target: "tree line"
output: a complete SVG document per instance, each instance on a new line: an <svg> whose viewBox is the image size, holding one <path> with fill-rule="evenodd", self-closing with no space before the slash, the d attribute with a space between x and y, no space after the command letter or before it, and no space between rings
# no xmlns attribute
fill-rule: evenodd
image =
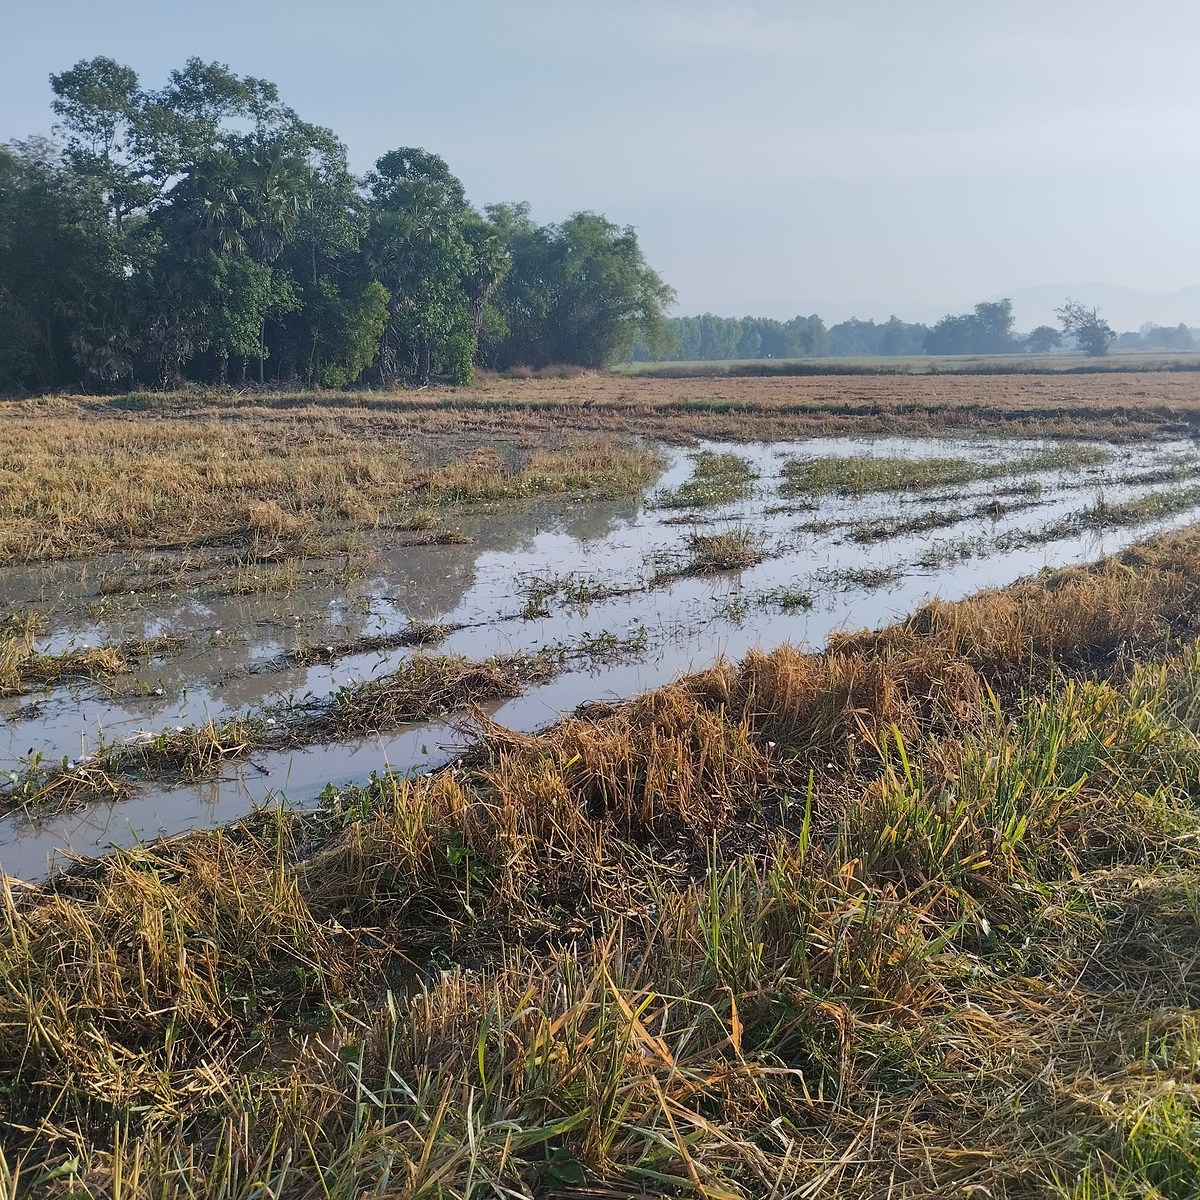
<svg viewBox="0 0 1200 1200"><path fill-rule="evenodd" d="M193 57L158 90L145 89L134 70L101 56L51 76L56 139L37 137L0 147L0 389L75 387L100 390L144 383L283 381L337 387L361 381L421 384L436 376L465 382L477 363L497 368L565 363L594 368L629 355L636 341L658 353L671 341L664 313L675 295L645 260L633 229L583 211L555 224L537 224L525 202L473 207L444 159L421 148L401 147L383 155L362 179L350 172L346 148L331 130L303 121L272 84Z"/></svg>
<svg viewBox="0 0 1200 1200"><path fill-rule="evenodd" d="M1092 357L1106 354L1109 349L1188 350L1196 345L1192 331L1182 324L1176 327L1143 326L1140 332L1117 335L1097 310L1068 299L1056 311L1060 327L1041 325L1022 335L1015 331L1011 299L977 303L970 313L948 314L932 326L906 322L894 315L886 322L852 319L827 327L817 314L780 321L753 317L731 318L707 314L667 319L668 344L657 354L644 343L634 346L634 359L674 358L690 361L738 360L767 358L852 357L1045 353L1070 347Z"/></svg>

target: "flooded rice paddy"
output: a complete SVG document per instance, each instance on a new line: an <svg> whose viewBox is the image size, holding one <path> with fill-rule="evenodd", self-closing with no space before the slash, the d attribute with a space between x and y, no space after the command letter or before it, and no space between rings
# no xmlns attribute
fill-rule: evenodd
<svg viewBox="0 0 1200 1200"><path fill-rule="evenodd" d="M1194 521L1200 511L1200 455L1191 441L1116 447L1008 440L894 439L703 445L697 450L662 449L665 471L643 497L622 502L563 497L454 513L451 534L436 545L399 545L387 531L371 535L341 560L273 563L219 582L177 571L180 552L5 570L0 595L7 609L40 617L37 651L48 655L142 639L171 638L162 652L143 655L136 670L95 681L69 681L0 698L0 771L16 780L37 761L80 761L101 746L144 744L164 733L248 713L271 725L328 704L329 697L395 671L416 655L535 656L546 666L522 694L484 706L494 721L523 732L548 724L582 703L627 697L714 662L787 642L818 650L834 631L886 624L934 597L952 599L1053 566L1088 561L1159 530ZM35 880L77 855L237 818L261 803L314 804L326 788L364 780L373 770L425 770L455 756L473 737L467 714L459 712L384 732L256 751L203 780L139 779L128 794L65 811L19 804L0 818L0 872Z"/></svg>

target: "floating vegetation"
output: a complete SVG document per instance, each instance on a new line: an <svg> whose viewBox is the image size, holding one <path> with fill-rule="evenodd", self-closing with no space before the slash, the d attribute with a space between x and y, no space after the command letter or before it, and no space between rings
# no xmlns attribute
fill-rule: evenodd
<svg viewBox="0 0 1200 1200"><path fill-rule="evenodd" d="M693 476L675 489L654 497L654 502L662 508L683 509L713 507L744 499L749 495L758 472L744 458L736 454L704 451L692 456L694 467Z"/></svg>
<svg viewBox="0 0 1200 1200"><path fill-rule="evenodd" d="M886 567L865 566L823 569L815 573L814 579L824 586L837 590L850 590L854 589L873 590L900 581L906 573L901 565Z"/></svg>
<svg viewBox="0 0 1200 1200"><path fill-rule="evenodd" d="M932 511L858 522L850 526L847 535L851 541L860 544L871 544L881 541L889 541L897 537L923 533L955 525L967 519L967 514L959 510Z"/></svg>
<svg viewBox="0 0 1200 1200"><path fill-rule="evenodd" d="M753 593L752 602L757 608L774 609L782 612L807 611L813 607L814 599L810 593L784 585L772 588L758 590Z"/></svg>
<svg viewBox="0 0 1200 1200"><path fill-rule="evenodd" d="M114 645L78 648L52 655L38 653L35 649L36 620L30 617L19 631L0 635L0 695L19 693L76 682L96 682L134 671L141 661L175 652L186 642L187 638L165 635L152 638L132 639Z"/></svg>
<svg viewBox="0 0 1200 1200"><path fill-rule="evenodd" d="M316 644L302 647L274 659L266 666L271 669L333 662L348 656L412 646L436 645L462 626L433 622L412 621L406 628L394 633L363 636L354 640L324 645Z"/></svg>
<svg viewBox="0 0 1200 1200"><path fill-rule="evenodd" d="M411 539L410 544L415 545L471 545L472 539L460 530L451 528L440 528L419 532Z"/></svg>
<svg viewBox="0 0 1200 1200"><path fill-rule="evenodd" d="M585 611L591 605L616 596L627 595L644 590L643 583L622 586L603 583L595 579L573 574L536 576L528 580L525 587L525 602L520 613L523 619L538 619L549 615L548 602L559 597L565 605Z"/></svg>

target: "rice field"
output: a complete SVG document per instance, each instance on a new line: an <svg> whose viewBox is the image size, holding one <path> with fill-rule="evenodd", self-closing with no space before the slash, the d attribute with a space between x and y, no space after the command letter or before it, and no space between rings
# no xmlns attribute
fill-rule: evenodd
<svg viewBox="0 0 1200 1200"><path fill-rule="evenodd" d="M37 536L7 560L0 590L0 1195L67 1197L739 1197L1200 1197L1200 454L1175 425L1146 438L1009 436L962 427L809 437L758 412L759 439L657 434L652 401L604 440L590 428L601 399L549 438L531 421L489 444L484 407L424 410L425 429L366 443L350 417L322 455L281 409L279 476L267 473L269 413L196 413L166 396L125 414L130 513L181 460L173 422L244 426L206 492L186 471L165 524L113 527L115 476L79 469L100 496L94 509L48 489ZM344 489L352 439L371 519L328 504L317 484ZM590 383L523 380L538 391Z"/></svg>

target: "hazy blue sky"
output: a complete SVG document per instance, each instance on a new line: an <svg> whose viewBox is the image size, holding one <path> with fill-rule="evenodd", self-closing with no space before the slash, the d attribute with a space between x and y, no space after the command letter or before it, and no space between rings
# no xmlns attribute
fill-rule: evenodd
<svg viewBox="0 0 1200 1200"><path fill-rule="evenodd" d="M528 198L541 221L587 207L637 227L648 258L678 290L681 311L775 312L856 306L915 315L1041 283L1104 280L1153 293L1200 284L1200 4L1183 0L990 0L745 0L474 0L414 3L409 0L206 0L205 4L152 0L10 0L0 43L0 141L49 130L48 73L101 53L129 63L152 88L191 54L271 79L306 119L332 127L347 144L356 170L397 145L422 145L446 157L475 203Z"/></svg>

